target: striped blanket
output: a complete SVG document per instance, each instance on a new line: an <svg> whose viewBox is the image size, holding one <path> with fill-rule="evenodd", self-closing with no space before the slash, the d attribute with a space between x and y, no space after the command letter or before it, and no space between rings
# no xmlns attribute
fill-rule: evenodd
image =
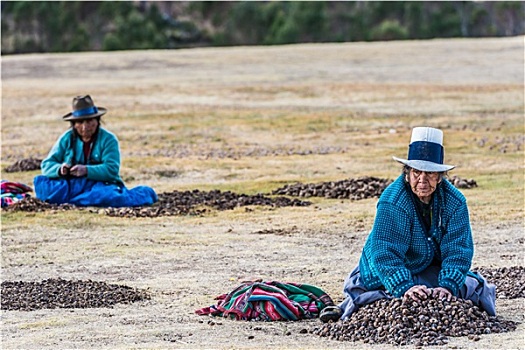
<svg viewBox="0 0 525 350"><path fill-rule="evenodd" d="M0 195L1 199L1 208L11 205L20 201L31 195L27 192L30 192L34 190L32 188L22 183L17 182L13 182L5 180L1 180L1 191Z"/></svg>
<svg viewBox="0 0 525 350"><path fill-rule="evenodd" d="M220 316L237 320L273 321L284 320L295 321L295 320L316 318L324 307L335 305L329 295L319 288L313 285L272 281L252 281L244 282L230 293L221 295L215 298L219 303L194 311L200 315Z"/></svg>

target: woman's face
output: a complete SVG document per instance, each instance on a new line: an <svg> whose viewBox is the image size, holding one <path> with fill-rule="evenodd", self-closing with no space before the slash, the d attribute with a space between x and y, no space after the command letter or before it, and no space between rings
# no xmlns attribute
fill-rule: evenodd
<svg viewBox="0 0 525 350"><path fill-rule="evenodd" d="M99 121L95 118L91 118L93 119L88 119L77 121L75 121L73 126L76 131L80 136L83 141L86 142L91 141L91 140L97 129Z"/></svg>
<svg viewBox="0 0 525 350"><path fill-rule="evenodd" d="M421 171L411 168L408 175L408 179L410 186L412 190L421 201L428 204L430 201L432 193L436 190L437 186L441 180L441 173L437 172L427 172Z"/></svg>

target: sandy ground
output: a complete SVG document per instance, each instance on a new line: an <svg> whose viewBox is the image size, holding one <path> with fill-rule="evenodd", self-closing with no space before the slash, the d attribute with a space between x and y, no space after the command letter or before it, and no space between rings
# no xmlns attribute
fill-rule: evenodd
<svg viewBox="0 0 525 350"><path fill-rule="evenodd" d="M264 113L311 115L357 113L338 126L369 135L394 129L405 133L388 136L397 144L384 146L387 153L406 149L407 120L436 120L457 127L472 122L484 125L487 113L497 120L499 114L514 113L523 105L523 38L449 40L200 49L189 50L8 56L2 58L2 166L27 155L43 156L64 127L59 120L72 96L89 90L99 104L115 112L106 122L120 137L130 185L146 179L157 191L172 190L182 186L240 184L323 177L345 177L344 171L383 173L392 178L399 169L368 160L366 147L357 154L339 153L284 157L263 157L238 161L206 159L192 155L175 160L137 155L156 151L156 142L169 142L170 129L164 123L175 117L194 114L203 118L179 131L185 143L200 151L210 146L206 142L225 133L235 141L216 141L219 148L226 146L271 148L302 145L360 148L335 134L323 132L320 140L315 129L288 136L277 131L282 125L278 124L263 137L232 117L211 129L198 128L214 115ZM31 214L2 214L2 280L40 281L47 278L90 279L148 289L152 300L102 309L44 310L30 312L2 311L2 348L7 349L285 349L393 349L393 346L335 342L299 331L311 328L320 321L264 323L240 322L197 316L193 311L214 303L213 297L236 288L240 281L256 278L314 284L324 289L337 301L341 301L343 280L356 263L373 219L375 199L356 202L319 199L310 207L269 209L264 207L212 213L202 217L173 217L150 219L112 218L87 212ZM511 219L495 221L484 214L480 192L473 195L473 228L476 250L473 266L497 267L523 265L523 188L518 189L518 202L510 205ZM524 349L524 299L502 300L497 305L500 317L522 322L515 332L482 336L478 342L453 337L444 349ZM511 155L486 157L488 163L499 157L507 170L523 174L523 151ZM170 167L165 162L175 162L181 174L171 179L154 178L148 167ZM30 183L35 173L18 173L13 180ZM476 170L478 162L466 161L466 169ZM138 135L151 137L152 142L141 143ZM146 116L158 123L140 124Z"/></svg>

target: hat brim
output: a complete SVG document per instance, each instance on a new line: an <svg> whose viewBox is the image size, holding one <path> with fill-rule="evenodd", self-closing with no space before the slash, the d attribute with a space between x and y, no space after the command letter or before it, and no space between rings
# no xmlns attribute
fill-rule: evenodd
<svg viewBox="0 0 525 350"><path fill-rule="evenodd" d="M402 159L395 157L393 157L394 160L410 167L421 171L432 172L445 172L451 170L456 167L452 165L440 164L422 160L408 160Z"/></svg>
<svg viewBox="0 0 525 350"><path fill-rule="evenodd" d="M103 107L97 107L98 111L97 113L88 115L80 116L73 116L73 112L71 112L63 116L62 119L65 121L73 121L90 119L102 116L103 115L107 112L107 109Z"/></svg>

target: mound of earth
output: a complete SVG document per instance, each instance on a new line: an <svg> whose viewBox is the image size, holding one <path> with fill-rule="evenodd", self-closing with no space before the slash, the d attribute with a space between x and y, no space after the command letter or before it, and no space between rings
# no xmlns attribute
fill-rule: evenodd
<svg viewBox="0 0 525 350"><path fill-rule="evenodd" d="M473 179L463 179L456 175L454 175L449 178L449 180L456 188L463 189L468 189L476 187L478 187L477 182Z"/></svg>
<svg viewBox="0 0 525 350"><path fill-rule="evenodd" d="M70 204L59 204L61 205L47 203L36 198L28 196L20 201L6 207L2 208L2 210L7 212L11 211L36 212L42 212L52 210L67 210L82 209Z"/></svg>
<svg viewBox="0 0 525 350"><path fill-rule="evenodd" d="M205 191L194 190L190 191L176 191L160 193L158 196L159 200L151 206L116 208L105 208L97 210L98 213L120 217L152 217L182 215L200 215L206 212L206 206L219 210L230 210L237 207L248 206L269 206L273 207L296 206L309 206L311 202L283 197L270 197L259 194L253 195L239 194L229 191L223 192L219 190ZM58 205L47 203L31 196L3 209L7 211L15 211L38 212L50 210L81 210L85 208L67 204Z"/></svg>
<svg viewBox="0 0 525 350"><path fill-rule="evenodd" d="M30 157L31 158L22 159L7 167L3 170L7 173L18 172L28 171L39 170L41 165L42 159L38 159Z"/></svg>
<svg viewBox="0 0 525 350"><path fill-rule="evenodd" d="M66 280L60 278L56 279L48 279L41 282L5 281L1 282L1 293L2 297L1 310L12 310L29 311L43 309L68 308L94 308L111 307L116 304L121 303L127 304L139 301L151 299L149 294L144 291L139 290L126 286L88 280L84 281L79 280L75 281Z"/></svg>
<svg viewBox="0 0 525 350"><path fill-rule="evenodd" d="M339 181L335 181L303 184L303 183L288 184L273 191L272 194L277 195L283 195L303 197L321 197L339 199L347 199L356 200L379 197L386 187L391 184L393 180L373 177L361 177L354 179L351 178ZM463 179L455 175L448 179L455 187L464 189L478 186L475 180L471 179Z"/></svg>
<svg viewBox="0 0 525 350"><path fill-rule="evenodd" d="M286 185L273 191L272 194L305 197L320 197L357 200L375 197L379 197L383 191L393 180L371 177L361 177L356 179L346 179L346 180L305 184L301 183Z"/></svg>
<svg viewBox="0 0 525 350"><path fill-rule="evenodd" d="M516 330L516 322L501 319L495 316L490 316L484 311L473 305L471 301L454 298L450 301L430 297L429 299L420 301L404 301L400 298L390 299L382 299L358 309L349 320L332 322L314 328L311 333L324 337L341 341L361 341L365 343L386 343L396 345L413 345L417 347L443 345L448 343L448 337L468 336L470 340L477 341L482 334L499 333L507 332Z"/></svg>
<svg viewBox="0 0 525 350"><path fill-rule="evenodd" d="M284 197L268 197L261 194L251 195L239 194L229 191L223 192L219 190L205 191L194 190L190 191L175 191L162 193L158 195L159 201L148 207L124 208L107 208L102 211L108 216L133 217L151 217L181 215L198 215L207 211L202 206L212 207L217 210L229 210L243 206L269 206L273 207L296 206L309 206L311 202L297 200Z"/></svg>

